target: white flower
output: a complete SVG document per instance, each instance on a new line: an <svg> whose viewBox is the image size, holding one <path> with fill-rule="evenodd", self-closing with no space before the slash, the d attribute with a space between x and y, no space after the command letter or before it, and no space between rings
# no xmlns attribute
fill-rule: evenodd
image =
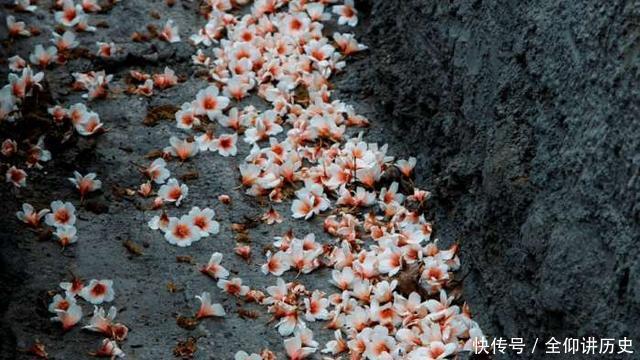
<svg viewBox="0 0 640 360"><path fill-rule="evenodd" d="M165 239L171 244L181 247L186 247L191 245L192 243L200 240L202 235L200 229L193 224L193 219L189 216L182 216L180 219L176 218L171 218L166 232L165 233Z"/></svg>
<svg viewBox="0 0 640 360"><path fill-rule="evenodd" d="M95 305L102 304L100 303L113 301L115 293L113 289L113 280L96 280L94 279L90 281L88 285L83 288L79 295L84 299L89 302Z"/></svg>
<svg viewBox="0 0 640 360"><path fill-rule="evenodd" d="M181 201L187 196L188 192L188 186L185 184L180 185L176 178L170 178L167 183L161 186L158 192L158 196L166 202L175 202L176 206L180 206Z"/></svg>

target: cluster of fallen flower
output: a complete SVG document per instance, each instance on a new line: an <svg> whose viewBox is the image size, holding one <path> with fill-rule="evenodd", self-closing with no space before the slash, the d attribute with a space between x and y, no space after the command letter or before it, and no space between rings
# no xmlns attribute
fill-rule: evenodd
<svg viewBox="0 0 640 360"><path fill-rule="evenodd" d="M336 337L320 351L336 358L348 353L352 359L441 359L470 349L483 335L466 307L453 304L454 297L446 295L451 273L460 267L455 247L441 251L431 239L431 227L422 214L429 193L410 186L415 159L394 161L387 153L387 147L364 142L361 135L350 137L347 127L366 127L369 122L340 100L332 100L329 78L345 66L347 57L367 48L351 34L334 33L331 40L323 34L324 22L336 13L338 26L357 25L357 12L351 0L336 5L337 0L256 0L245 15L235 14L248 0L206 0L202 11L208 23L189 39L200 48L192 58L194 65L207 69L213 84L199 91L193 101L182 104L175 115L177 128L197 135L182 139L172 136L161 157L141 169L150 181L141 184L138 193L146 197L154 195L152 182L159 186L151 208L161 210L167 202L179 207L189 188L170 175L166 161L177 159L185 162L200 152L211 151L224 156L236 156L238 136L253 147L240 168L241 182L247 194L279 203L295 196L291 204L291 217L306 220L334 208L324 221L324 230L335 239L335 244L319 244L312 233L298 239L290 232L276 239L261 271L278 277L290 270L304 275L321 267L332 267L332 281L339 291L331 295L280 279L264 293L243 284L240 278L231 278L222 264L223 255L216 252L201 272L217 280L217 285L224 293L267 306L284 341L285 350L290 359L302 359L317 351L319 346L305 322L325 321ZM195 207L180 217L171 217L163 210L147 222L150 228L162 231L169 244L187 246L220 230L213 209ZM0 118L13 119L22 98L37 86L42 74L33 76L30 68L19 56L11 59L11 70L22 71L22 76L10 75L11 84L3 88ZM49 109L55 122L70 120L81 135L92 135L101 125L98 115L77 104L68 109L59 106ZM73 205L53 202L51 215L46 210L37 213L27 203L18 217L34 227L46 213L46 223L60 229L73 224ZM103 343L113 351L101 355L124 356L115 342L125 339L127 327L112 323L115 309L105 316L104 310L96 308L90 327L111 336ZM86 12L95 11L95 1L83 0L81 5L64 0L55 18L61 25L77 30L89 30ZM129 75L140 83L131 93L152 97L154 86L161 89L178 84L173 70L166 68L163 74L150 75L134 70ZM43 68L77 44L74 33L66 32L53 38L58 47L37 48L29 61ZM88 99L105 98L112 76L100 71L74 75L77 90L86 90ZM72 292L57 297L52 305L66 330L81 318ZM196 319L226 315L221 305L211 303L211 295L206 291L196 298L201 302ZM252 106L232 107L253 91L270 105L270 110L259 111ZM177 27L170 19L157 37L168 42L181 41ZM77 174L75 180L81 195L100 186L93 177ZM410 271L416 271L413 291L401 290L397 275ZM273 359L276 355L266 348L261 354L236 353L235 359ZM29 36L26 26L8 18L12 36ZM118 50L111 43L98 43L98 56L110 56ZM272 207L261 219L270 224L282 221L281 215ZM216 134L211 125L215 122L228 129L227 134ZM238 246L235 253L248 257L250 246ZM7 180L19 186L20 176L7 173ZM29 1L18 0L16 6L30 7ZM229 198L221 195L220 201L228 204ZM57 215L64 208L68 216ZM79 294L92 303L91 297Z"/></svg>
<svg viewBox="0 0 640 360"><path fill-rule="evenodd" d="M123 341L127 336L129 329L123 324L114 322L117 312L116 308L111 306L107 312L97 305L114 300L113 280L91 280L89 284L85 286L80 279L74 278L72 282L66 282L60 283L60 287L65 291L64 297L59 294L54 296L48 310L57 315L50 320L62 323L63 330L69 330L79 323L83 315L81 306L77 304L76 296L80 296L84 300L94 305L94 311L89 324L83 327L87 330L100 333L108 337L103 340L98 350L90 354L95 356L118 357L123 357L124 353L118 346L117 341Z"/></svg>

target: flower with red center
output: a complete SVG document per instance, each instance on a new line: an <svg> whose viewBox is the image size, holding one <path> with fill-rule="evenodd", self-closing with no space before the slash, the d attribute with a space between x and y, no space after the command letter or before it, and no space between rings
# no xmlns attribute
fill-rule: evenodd
<svg viewBox="0 0 640 360"><path fill-rule="evenodd" d="M261 266L262 271L265 275L270 273L276 276L281 276L285 272L291 268L291 262L289 254L280 251L272 254L269 250L266 255L267 257L267 262Z"/></svg>
<svg viewBox="0 0 640 360"><path fill-rule="evenodd" d="M368 49L368 47L364 45L358 43L353 34L346 34L334 33L333 38L336 43L338 48L343 55L348 56L360 51Z"/></svg>
<svg viewBox="0 0 640 360"><path fill-rule="evenodd" d="M296 191L296 197L298 198L293 201L291 206L292 216L295 218L303 218L306 220L312 216L328 209L331 204L324 194L323 188L317 184L306 183L304 188Z"/></svg>
<svg viewBox="0 0 640 360"><path fill-rule="evenodd" d="M201 210L199 207L193 207L187 215L192 218L193 225L199 229L202 237L210 236L208 235L213 234L217 234L219 231L219 223L212 218L215 216L215 210L207 208Z"/></svg>
<svg viewBox="0 0 640 360"><path fill-rule="evenodd" d="M194 126L199 126L201 122L199 118L195 114L192 103L186 102L182 104L181 109L176 112L175 117L177 123L177 127L181 129L190 129Z"/></svg>
<svg viewBox="0 0 640 360"><path fill-rule="evenodd" d="M220 279L217 284L218 288L222 289L225 292L230 295L237 296L244 296L248 293L250 289L248 286L242 285L242 279L236 277L229 280L224 279Z"/></svg>
<svg viewBox="0 0 640 360"><path fill-rule="evenodd" d="M180 42L181 40L179 34L179 26L175 25L173 20L169 19L165 24L159 36L160 39L166 41L170 43Z"/></svg>
<svg viewBox="0 0 640 360"><path fill-rule="evenodd" d="M43 69L48 67L56 58L58 52L56 47L51 46L45 50L41 44L37 44L35 48L33 53L31 54L29 58L32 64L37 65Z"/></svg>
<svg viewBox="0 0 640 360"><path fill-rule="evenodd" d="M69 306L65 309L55 309L56 316L51 318L51 321L60 322L64 331L67 331L74 327L82 318L82 308L78 305L74 303L69 303Z"/></svg>
<svg viewBox="0 0 640 360"><path fill-rule="evenodd" d="M74 295L73 296L77 295L84 289L84 285L81 279L78 278L74 276L71 282L62 282L58 285L65 291L66 294Z"/></svg>
<svg viewBox="0 0 640 360"><path fill-rule="evenodd" d="M364 353L364 356L370 359L377 359L392 358L392 354L396 354L396 342L394 338L388 335L388 329L383 326L377 325L373 330L371 334Z"/></svg>
<svg viewBox="0 0 640 360"><path fill-rule="evenodd" d="M296 38L301 37L307 33L309 29L310 25L310 20L308 16L304 13L299 13L295 14L286 14L279 27L280 33Z"/></svg>
<svg viewBox="0 0 640 360"><path fill-rule="evenodd" d="M167 214L167 213L163 211L163 213L159 216L154 216L153 218L149 220L148 225L151 229L155 230L159 230L166 231L170 222L170 218Z"/></svg>
<svg viewBox="0 0 640 360"><path fill-rule="evenodd" d="M165 232L165 239L171 244L181 247L185 247L189 246L194 242L199 241L202 237L200 229L193 224L193 220L191 216L184 215L180 218L171 218L166 231Z"/></svg>
<svg viewBox="0 0 640 360"><path fill-rule="evenodd" d="M141 184L140 185L138 190L138 194L139 194L143 197L148 197L152 195L153 191L153 189L151 183L148 181Z"/></svg>
<svg viewBox="0 0 640 360"><path fill-rule="evenodd" d="M318 41L314 40L307 44L304 48L307 55L315 62L326 64L324 61L331 57L335 50L334 47L324 41Z"/></svg>
<svg viewBox="0 0 640 360"><path fill-rule="evenodd" d="M98 280L94 279L89 282L89 284L83 288L79 295L84 299L92 304L96 305L100 304L104 302L108 302L113 301L115 293L113 289L113 280Z"/></svg>
<svg viewBox="0 0 640 360"><path fill-rule="evenodd" d="M97 0L82 0L81 3L82 9L87 12L97 12L101 10L102 8L98 5Z"/></svg>
<svg viewBox="0 0 640 360"><path fill-rule="evenodd" d="M237 149L236 145L237 139L237 134L225 134L221 135L216 139L212 143L213 147L217 150L219 154L225 157L231 156L235 156L237 153Z"/></svg>
<svg viewBox="0 0 640 360"><path fill-rule="evenodd" d="M443 359L456 352L457 347L457 343L451 343L445 344L440 341L432 341L425 347L419 347L411 351L407 356L407 360L436 360Z"/></svg>
<svg viewBox="0 0 640 360"><path fill-rule="evenodd" d="M194 141L181 140L176 137L172 136L170 139L170 146L165 148L164 151L174 156L178 157L181 161L185 161L191 157L195 156L198 153L199 147L198 143Z"/></svg>
<svg viewBox="0 0 640 360"><path fill-rule="evenodd" d="M146 79L143 84L137 86L133 93L147 97L151 97L153 95L154 81L150 79Z"/></svg>
<svg viewBox="0 0 640 360"><path fill-rule="evenodd" d="M338 24L343 25L347 24L352 27L357 25L358 22L357 11L355 8L353 0L344 0L344 5L337 5L333 6L333 13L339 15Z"/></svg>
<svg viewBox="0 0 640 360"><path fill-rule="evenodd" d="M170 171L166 167L166 161L161 158L157 158L146 168L142 171L149 179L153 181L157 184L163 184L167 179L170 175Z"/></svg>
<svg viewBox="0 0 640 360"><path fill-rule="evenodd" d="M103 125L98 114L94 112L86 112L82 118L80 122L74 124L75 129L80 135L85 136L89 136L97 133L103 129Z"/></svg>
<svg viewBox="0 0 640 360"><path fill-rule="evenodd" d="M313 353L316 352L316 348L308 347L303 347L302 341L299 335L295 336L284 340L284 344L285 350L287 355L290 360L301 360L306 358Z"/></svg>
<svg viewBox="0 0 640 360"><path fill-rule="evenodd" d="M188 186L185 184L179 184L177 179L172 178L167 181L167 183L161 186L158 192L158 196L165 202L175 202L176 206L180 206L181 201L188 195Z"/></svg>
<svg viewBox="0 0 640 360"><path fill-rule="evenodd" d="M251 247L248 245L238 245L234 250L236 254L242 258L246 261L250 260L251 251Z"/></svg>
<svg viewBox="0 0 640 360"><path fill-rule="evenodd" d="M99 348L94 352L88 353L95 357L107 357L112 359L119 358L125 358L126 356L124 352L120 349L116 341L105 338L102 342Z"/></svg>
<svg viewBox="0 0 640 360"><path fill-rule="evenodd" d="M117 50L115 43L111 42L110 43L102 42L96 42L96 44L98 48L97 55L104 58L109 58L116 54Z"/></svg>
<svg viewBox="0 0 640 360"><path fill-rule="evenodd" d="M14 16L10 15L6 17L6 23L9 34L9 36L14 37L23 36L27 37L31 36L31 32L26 28L26 24L22 21L16 21Z"/></svg>
<svg viewBox="0 0 640 360"><path fill-rule="evenodd" d="M1 151L2 155L6 156L7 157L11 157L17 152L18 148L17 143L15 140L11 139L5 139L2 143L2 149Z"/></svg>
<svg viewBox="0 0 640 360"><path fill-rule="evenodd" d="M48 109L48 112L52 117L55 123L59 125L63 123L66 118L68 118L68 114L66 109L59 105L54 106Z"/></svg>
<svg viewBox="0 0 640 360"><path fill-rule="evenodd" d="M211 296L209 292L204 292L200 295L195 296L201 303L198 311L196 315L196 319L200 319L208 317L221 317L226 315L225 311L221 304L215 303L217 304L211 304Z"/></svg>
<svg viewBox="0 0 640 360"><path fill-rule="evenodd" d="M206 115L211 121L223 115L222 112L229 104L229 99L223 96L219 96L219 91L217 87L213 86L210 86L199 91L196 96L195 105L195 113L198 115Z"/></svg>
<svg viewBox="0 0 640 360"><path fill-rule="evenodd" d="M74 32L67 30L61 35L53 31L53 36L52 41L58 50L59 52L63 53L77 47L80 43L76 40L76 36Z"/></svg>
<svg viewBox="0 0 640 360"><path fill-rule="evenodd" d="M25 202L22 206L22 211L18 211L16 214L17 218L29 226L34 228L39 226L42 218L51 211L48 209L44 209L37 212L34 210L33 206Z"/></svg>
<svg viewBox="0 0 640 360"><path fill-rule="evenodd" d="M93 173L89 173L83 176L78 172L74 170L74 178L67 178L78 190L82 199L86 194L100 189L102 185L101 181L96 179L97 174Z"/></svg>
<svg viewBox="0 0 640 360"><path fill-rule="evenodd" d="M15 166L11 166L7 171L5 177L7 183L11 183L17 188L26 186L27 175L25 171L21 169L16 168Z"/></svg>
<svg viewBox="0 0 640 360"><path fill-rule="evenodd" d="M117 309L113 306L110 307L108 313L106 313L103 307L94 306L94 311L89 324L82 328L94 332L98 332L121 341L128 335L128 329L125 325L113 322L117 314Z"/></svg>
<svg viewBox="0 0 640 360"><path fill-rule="evenodd" d="M218 200L222 203L226 205L230 205L232 201L230 196L225 194L222 194L218 196Z"/></svg>
<svg viewBox="0 0 640 360"><path fill-rule="evenodd" d="M325 295L318 290L315 290L309 298L305 298L304 301L306 311L305 314L305 320L313 322L317 320L324 320L328 319L329 315L327 308L329 305L329 300L323 297Z"/></svg>
<svg viewBox="0 0 640 360"><path fill-rule="evenodd" d="M223 95L229 98L234 98L237 102L241 100L248 95L248 91L253 88L253 82L242 76L233 76L225 85L223 89Z"/></svg>
<svg viewBox="0 0 640 360"><path fill-rule="evenodd" d="M53 234L58 240L58 242L63 248L73 243L77 242L77 235L76 237L77 229L73 226L63 226L55 228L57 229Z"/></svg>
<svg viewBox="0 0 640 360"><path fill-rule="evenodd" d="M73 226L76 221L75 208L72 203L68 202L63 203L62 201L56 200L51 203L51 213L47 214L45 218L45 223L50 226L56 227L69 226Z"/></svg>
<svg viewBox="0 0 640 360"><path fill-rule="evenodd" d="M402 268L402 253L399 248L393 247L394 248L388 247L379 255L379 272L393 276L399 272Z"/></svg>
<svg viewBox="0 0 640 360"><path fill-rule="evenodd" d="M55 295L52 300L48 307L48 311L52 313L57 313L57 310L67 311L71 306L76 305L76 300L73 294L67 293L64 297L59 294Z"/></svg>
<svg viewBox="0 0 640 360"><path fill-rule="evenodd" d="M425 289L431 294L439 292L443 285L447 283L449 279L449 272L448 274L449 267L444 263L436 260L436 259L430 257L425 259L424 264L424 269L421 274L420 279L420 285Z"/></svg>
<svg viewBox="0 0 640 360"><path fill-rule="evenodd" d="M344 290L350 289L354 280L354 273L352 267L343 267L342 271L338 270L332 270L332 280L329 281L339 288L339 289Z"/></svg>
<svg viewBox="0 0 640 360"><path fill-rule="evenodd" d="M411 157L407 160L402 159L396 162L395 165L401 172L405 177L411 177L414 168L416 164L416 158L412 157Z"/></svg>
<svg viewBox="0 0 640 360"><path fill-rule="evenodd" d="M71 27L76 26L80 21L80 17L85 14L80 4L75 5L72 0L64 0L62 8L62 11L55 12L54 16L56 21L60 24L66 27Z"/></svg>
<svg viewBox="0 0 640 360"><path fill-rule="evenodd" d="M163 74L154 74L153 77L154 86L160 89L165 89L174 86L178 83L178 78L173 70L165 66Z"/></svg>
<svg viewBox="0 0 640 360"><path fill-rule="evenodd" d="M283 219L281 215L274 208L270 208L266 213L262 215L261 220L266 223L270 225L274 224L275 223L282 223Z"/></svg>
<svg viewBox="0 0 640 360"><path fill-rule="evenodd" d="M224 268L221 263L223 256L220 252L214 252L211 256L209 261L207 265L202 267L200 270L203 273L215 279L227 278L230 272Z"/></svg>

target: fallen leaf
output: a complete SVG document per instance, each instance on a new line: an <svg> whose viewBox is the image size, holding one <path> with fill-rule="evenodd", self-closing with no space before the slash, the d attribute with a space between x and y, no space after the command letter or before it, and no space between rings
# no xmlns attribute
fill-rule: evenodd
<svg viewBox="0 0 640 360"><path fill-rule="evenodd" d="M173 352L174 356L184 359L193 359L194 354L197 350L197 339L193 337L189 337L188 339L183 341L179 341L175 347L174 346Z"/></svg>
<svg viewBox="0 0 640 360"><path fill-rule="evenodd" d="M180 109L174 105L166 104L153 107L149 108L143 122L144 126L155 126L158 121L165 119L173 120L176 112Z"/></svg>
<svg viewBox="0 0 640 360"><path fill-rule="evenodd" d="M192 257L188 255L180 255L176 256L176 261L179 263L195 264L195 263Z"/></svg>
<svg viewBox="0 0 640 360"><path fill-rule="evenodd" d="M259 312L258 312L254 310L248 310L241 308L240 307L237 311L240 317L244 319L256 319L260 316Z"/></svg>
<svg viewBox="0 0 640 360"><path fill-rule="evenodd" d="M176 319L177 325L184 329L189 330L194 330L197 326L199 322L196 318L192 317L178 316Z"/></svg>
<svg viewBox="0 0 640 360"><path fill-rule="evenodd" d="M173 282L171 281L167 283L167 290L171 293L175 293L181 291L181 289Z"/></svg>
<svg viewBox="0 0 640 360"><path fill-rule="evenodd" d="M142 249L138 244L133 241L129 239L128 239L123 242L123 245L132 255L139 256L143 255Z"/></svg>
<svg viewBox="0 0 640 360"><path fill-rule="evenodd" d="M193 180L198 178L199 177L199 173L198 172L194 170L195 171L190 171L185 173L180 176L180 179L183 181Z"/></svg>

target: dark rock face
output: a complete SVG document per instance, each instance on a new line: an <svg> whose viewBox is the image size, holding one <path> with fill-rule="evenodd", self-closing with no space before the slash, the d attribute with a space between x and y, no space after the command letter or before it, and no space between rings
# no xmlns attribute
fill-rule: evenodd
<svg viewBox="0 0 640 360"><path fill-rule="evenodd" d="M432 191L432 214L440 239L461 243L465 280L465 295L485 332L493 336L522 337L532 342L537 337L631 337L636 341L640 336L640 264L638 260L640 171L639 68L640 8L627 1L582 1L564 2L372 0L358 4L365 22L361 37L371 50L358 63L359 73L351 88L373 94L373 116L386 124L388 143L400 142L401 153L418 155L418 183Z"/></svg>

